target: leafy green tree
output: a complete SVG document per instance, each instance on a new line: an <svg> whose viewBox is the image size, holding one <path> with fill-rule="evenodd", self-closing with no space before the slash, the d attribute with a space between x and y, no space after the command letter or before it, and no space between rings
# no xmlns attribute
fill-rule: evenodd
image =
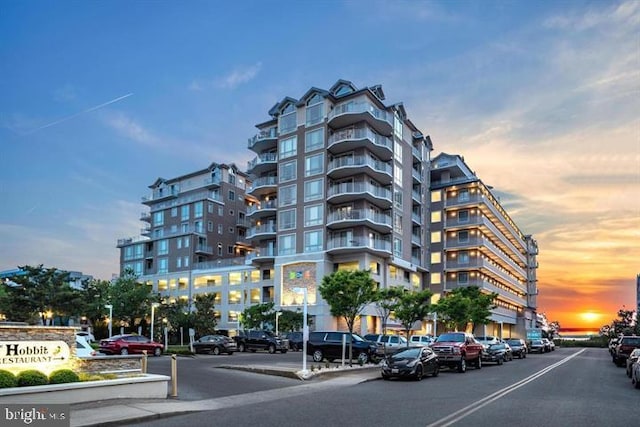
<svg viewBox="0 0 640 427"><path fill-rule="evenodd" d="M382 322L382 333L386 334L388 319L398 303L401 296L404 293L404 289L400 287L389 287L391 288L380 289L376 291L375 299L377 310Z"/></svg>
<svg viewBox="0 0 640 427"><path fill-rule="evenodd" d="M353 351L352 338L355 321L365 307L367 305L375 301L377 292L376 291L377 284L371 277L370 270L339 270L327 276L323 277L319 290L322 297L329 304L331 314L337 317L341 317L345 320L350 334L349 347L349 362L352 366Z"/></svg>
<svg viewBox="0 0 640 427"><path fill-rule="evenodd" d="M617 312L618 318L613 320L611 329L613 330L613 336L617 336L621 334L628 335L640 332L640 328L639 328L637 323L634 323L634 311L628 310L627 311L624 307Z"/></svg>
<svg viewBox="0 0 640 427"><path fill-rule="evenodd" d="M206 335L214 334L216 331L217 322L215 318L215 295L211 293L200 294L195 297L194 303L196 311L193 314L193 324L198 337Z"/></svg>
<svg viewBox="0 0 640 427"><path fill-rule="evenodd" d="M393 308L395 318L398 319L404 328L406 336L409 337L410 330L411 330L416 321L422 321L430 312L431 308L430 303L433 294L429 289L417 292L403 292L400 296L397 303ZM407 341L407 348L409 345L409 341Z"/></svg>
<svg viewBox="0 0 640 427"><path fill-rule="evenodd" d="M495 306L494 302L498 294L494 293L487 294L482 292L477 286L470 286L457 288L445 295L435 306L436 312L441 315L448 328L452 327L456 330L465 330L470 322L473 331L477 324L488 324L490 321L491 311Z"/></svg>
<svg viewBox="0 0 640 427"><path fill-rule="evenodd" d="M279 331L284 332L290 332L294 331L301 330L304 322L303 313L299 311L282 310L280 316L278 320L278 327ZM275 326L275 320L276 312L273 312L273 317L269 320ZM310 321L309 316L307 321Z"/></svg>
<svg viewBox="0 0 640 427"><path fill-rule="evenodd" d="M498 295L497 293L483 293L478 286L469 286L456 289L455 291L459 291L465 297L469 299L470 305L469 318L471 322L472 331L475 330L475 326L479 324L485 325L490 323L491 310L497 307L494 302Z"/></svg>
<svg viewBox="0 0 640 427"><path fill-rule="evenodd" d="M435 306L434 308L440 319L445 324L447 329L464 330L469 321L470 301L461 294L452 292L442 297Z"/></svg>
<svg viewBox="0 0 640 427"><path fill-rule="evenodd" d="M269 322L273 319L275 323L274 302L270 302L268 303L258 304L247 307L241 314L242 318L241 322L244 328L249 329L256 329L263 328L264 323Z"/></svg>
<svg viewBox="0 0 640 427"><path fill-rule="evenodd" d="M126 269L118 279L114 281L108 289L107 299L109 304L113 304L113 310L114 328L117 320L122 324L132 329L150 313L151 303L159 301L159 296L153 294L151 287L143 283L138 282L138 278L131 269Z"/></svg>

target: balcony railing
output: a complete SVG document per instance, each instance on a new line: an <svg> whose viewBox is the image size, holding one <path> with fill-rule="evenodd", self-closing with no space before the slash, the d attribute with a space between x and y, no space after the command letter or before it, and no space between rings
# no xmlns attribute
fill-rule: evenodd
<svg viewBox="0 0 640 427"><path fill-rule="evenodd" d="M327 223L342 221L358 221L367 220L379 224L383 224L391 227L392 221L391 216L387 214L375 213L365 209L359 210L351 210L347 212L340 211L330 212L327 218Z"/></svg>
<svg viewBox="0 0 640 427"><path fill-rule="evenodd" d="M271 234L276 233L277 228L275 223L270 223L268 224L264 224L257 226L252 227L248 230L247 235L248 240L254 236L261 234Z"/></svg>
<svg viewBox="0 0 640 427"><path fill-rule="evenodd" d="M277 199L273 199L268 201L263 201L258 204L256 204L252 205L247 208L247 215L250 215L256 212L266 210L273 210L277 209Z"/></svg>
<svg viewBox="0 0 640 427"><path fill-rule="evenodd" d="M266 186L273 186L277 185L279 179L275 176L268 176L266 177L260 177L254 180L252 183L251 187L249 188L249 192L253 191L256 188Z"/></svg>
<svg viewBox="0 0 640 427"><path fill-rule="evenodd" d="M393 125L393 115L383 110L377 108L372 104L368 102L348 102L346 103L335 106L328 116L329 120L340 115L346 114L369 113L375 118L379 120L385 121L391 125Z"/></svg>
<svg viewBox="0 0 640 427"><path fill-rule="evenodd" d="M353 236L349 237L331 237L327 242L327 249L330 250L334 249L363 248L369 248L377 250L391 253L391 242L386 240L378 239L371 239L366 236Z"/></svg>
<svg viewBox="0 0 640 427"><path fill-rule="evenodd" d="M390 189L382 187L375 186L368 182L355 182L351 183L343 183L331 185L328 190L328 197L344 194L363 193L370 193L376 197L391 200L392 194Z"/></svg>
<svg viewBox="0 0 640 427"><path fill-rule="evenodd" d="M365 139L369 139L374 144L388 149L393 151L393 143L391 139L378 134L366 126L365 128L357 128L343 129L334 133L334 134L329 137L328 142L329 146L335 143L342 141Z"/></svg>
<svg viewBox="0 0 640 427"><path fill-rule="evenodd" d="M258 165L269 163L276 163L278 158L277 153L264 153L262 154L261 154L255 158L248 162L248 170L250 170L254 168Z"/></svg>
<svg viewBox="0 0 640 427"><path fill-rule="evenodd" d="M276 127L274 127L269 129L261 131L252 137L248 139L248 148L250 149L260 142L269 139L273 139L277 138L277 131Z"/></svg>
<svg viewBox="0 0 640 427"><path fill-rule="evenodd" d="M328 171L339 168L346 167L357 167L368 166L372 168L373 170L391 175L392 173L392 167L390 164L376 160L368 156L343 156L330 161L328 165Z"/></svg>

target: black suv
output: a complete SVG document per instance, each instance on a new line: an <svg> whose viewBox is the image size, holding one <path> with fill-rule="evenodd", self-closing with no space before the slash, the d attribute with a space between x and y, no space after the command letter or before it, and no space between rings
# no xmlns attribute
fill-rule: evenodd
<svg viewBox="0 0 640 427"><path fill-rule="evenodd" d="M511 338L503 340L512 348L512 357L517 357L521 359L526 357L527 350L527 346L524 340L515 338Z"/></svg>
<svg viewBox="0 0 640 427"><path fill-rule="evenodd" d="M302 350L303 346L303 333L301 332L291 332L286 335L286 339L288 340L289 344L289 349L293 351L298 351Z"/></svg>
<svg viewBox="0 0 640 427"><path fill-rule="evenodd" d="M612 358L614 363L618 366L625 366L626 360L634 349L640 348L640 336L622 336L619 340Z"/></svg>
<svg viewBox="0 0 640 427"><path fill-rule="evenodd" d="M234 338L237 344L237 348L239 352L249 351L254 352L257 350L265 350L272 354L279 350L283 354L288 351L289 347L288 340L277 337L270 331L262 330L252 330L248 331L242 331L237 335Z"/></svg>
<svg viewBox="0 0 640 427"><path fill-rule="evenodd" d="M318 331L310 333L307 345L307 355L311 355L316 363L326 359L330 362L334 360L342 358L342 348L343 336L346 336L345 341L346 345L345 352L345 357L349 357L349 332L341 331ZM372 342L364 340L362 337L354 333L352 341L353 357L364 364L370 361L377 363L385 354L380 352L378 345Z"/></svg>

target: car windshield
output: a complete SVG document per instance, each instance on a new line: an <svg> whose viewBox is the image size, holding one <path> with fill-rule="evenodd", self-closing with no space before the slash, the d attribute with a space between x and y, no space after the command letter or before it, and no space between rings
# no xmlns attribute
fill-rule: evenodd
<svg viewBox="0 0 640 427"><path fill-rule="evenodd" d="M359 342L366 341L363 338L356 334L351 335L353 336L353 341L355 342Z"/></svg>
<svg viewBox="0 0 640 427"><path fill-rule="evenodd" d="M541 340L534 340L533 339L532 344L539 345L543 343Z"/></svg>
<svg viewBox="0 0 640 427"><path fill-rule="evenodd" d="M519 340L515 339L516 340L506 340L507 343L511 345L521 345L521 342Z"/></svg>
<svg viewBox="0 0 640 427"><path fill-rule="evenodd" d="M624 338L623 340L623 344L625 345L640 346L640 337L638 338Z"/></svg>
<svg viewBox="0 0 640 427"><path fill-rule="evenodd" d="M455 333L446 334L446 333L439 336L436 341L439 342L464 342L465 340L465 334Z"/></svg>
<svg viewBox="0 0 640 427"><path fill-rule="evenodd" d="M416 358L419 357L421 350L422 352L421 348L412 347L407 349L402 350L395 353L391 356L394 360L395 359Z"/></svg>

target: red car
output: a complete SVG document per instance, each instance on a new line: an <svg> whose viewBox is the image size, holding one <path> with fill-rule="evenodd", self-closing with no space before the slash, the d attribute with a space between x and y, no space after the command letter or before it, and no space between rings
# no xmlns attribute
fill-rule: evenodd
<svg viewBox="0 0 640 427"><path fill-rule="evenodd" d="M147 353L156 356L161 356L165 345L151 340L141 335L129 334L124 335L116 335L111 337L111 338L100 340L99 351L106 354L116 354L125 355L138 353L140 355L145 349Z"/></svg>

